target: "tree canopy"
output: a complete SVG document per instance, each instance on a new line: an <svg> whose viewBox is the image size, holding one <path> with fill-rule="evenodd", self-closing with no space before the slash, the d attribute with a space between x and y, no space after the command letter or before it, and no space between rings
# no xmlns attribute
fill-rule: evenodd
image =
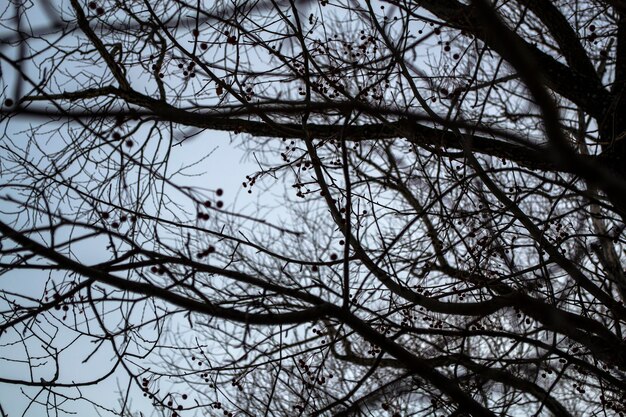
<svg viewBox="0 0 626 417"><path fill-rule="evenodd" d="M626 94L626 3L622 0L255 0L251 1L121 0L14 0L0 11L0 127L0 391L20 393L21 397L0 397L0 414L69 415L85 406L98 415L225 416L605 416L626 414Z"/></svg>

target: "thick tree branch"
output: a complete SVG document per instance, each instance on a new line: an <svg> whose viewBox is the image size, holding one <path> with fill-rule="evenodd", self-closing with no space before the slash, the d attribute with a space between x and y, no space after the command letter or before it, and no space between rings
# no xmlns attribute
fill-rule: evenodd
<svg viewBox="0 0 626 417"><path fill-rule="evenodd" d="M588 69L582 73L574 70L559 62L549 55L526 42L518 34L512 34L518 42L527 47L534 59L546 75L546 82L556 92L574 103L598 120L602 119L610 102L610 95L602 86L596 74L588 74ZM468 32L482 40L487 46L495 51L508 62L514 62L516 52L505 45L490 31L486 27L479 17L478 12L474 6L464 5L455 0L423 0L418 3L451 27ZM403 2L392 2L412 15L414 11L407 9Z"/></svg>

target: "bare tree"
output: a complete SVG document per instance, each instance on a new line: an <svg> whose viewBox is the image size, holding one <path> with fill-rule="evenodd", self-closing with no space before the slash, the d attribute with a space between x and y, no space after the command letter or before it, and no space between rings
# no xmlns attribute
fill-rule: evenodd
<svg viewBox="0 0 626 417"><path fill-rule="evenodd" d="M3 135L0 143L1 253L0 390L16 387L23 393L24 415L71 414L76 403L91 404L98 414L187 416L222 414L228 416L354 415L391 416L606 416L626 413L626 277L625 273L626 163L626 4L621 0L512 0L300 1L70 0L27 2L12 0L1 11L0 51ZM228 132L231 149L245 153L256 169L230 168L208 182L203 174L215 163L216 132ZM113 384L121 402L112 404L101 396Z"/></svg>

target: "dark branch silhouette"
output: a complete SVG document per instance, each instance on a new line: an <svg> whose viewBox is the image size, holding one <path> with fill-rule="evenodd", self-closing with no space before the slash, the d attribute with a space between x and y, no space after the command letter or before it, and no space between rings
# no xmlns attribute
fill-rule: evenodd
<svg viewBox="0 0 626 417"><path fill-rule="evenodd" d="M625 415L626 411L626 235L626 3L621 0L407 1L119 1L47 0L33 5L15 1L3 9L0 39L0 125L0 389L1 415L83 415L86 407L100 415L365 416ZM245 157L240 166L219 159Z"/></svg>

